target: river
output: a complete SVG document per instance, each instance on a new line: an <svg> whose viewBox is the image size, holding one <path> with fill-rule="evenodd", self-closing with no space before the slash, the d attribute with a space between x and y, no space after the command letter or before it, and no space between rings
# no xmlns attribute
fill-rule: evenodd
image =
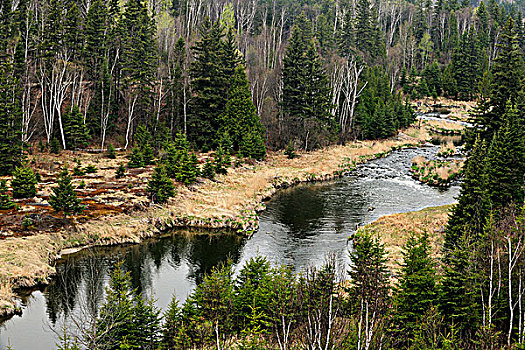
<svg viewBox="0 0 525 350"><path fill-rule="evenodd" d="M0 349L4 349L10 344L14 350L53 350L62 328L96 313L97 307L102 303L110 269L118 261L122 261L125 269L130 272L133 286L156 299L156 305L162 309L166 308L174 294L183 301L194 287L213 266L230 258L237 270L252 257L259 255L265 256L274 264L292 264L297 271L311 265L321 265L329 254L334 254L342 267L348 264L349 235L357 226L373 221L383 215L418 210L427 207L453 203L460 188L456 185L444 190L417 183L410 177L409 170L412 158L420 155L430 158L435 157L439 147L434 146L414 149L405 149L393 152L388 157L372 161L360 166L356 174L333 181L301 185L278 192L267 204L267 209L260 214L260 229L247 239L219 232L194 236L176 232L161 239L149 240L141 244L116 247L104 247L85 250L64 259L57 264L57 278L44 290L34 291L23 298L23 314L5 321L0 327Z"/></svg>

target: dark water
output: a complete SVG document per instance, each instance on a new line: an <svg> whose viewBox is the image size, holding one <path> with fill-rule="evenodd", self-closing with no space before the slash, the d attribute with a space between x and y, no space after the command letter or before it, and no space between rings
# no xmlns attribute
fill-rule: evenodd
<svg viewBox="0 0 525 350"><path fill-rule="evenodd" d="M216 233L189 238L181 233L131 246L98 248L84 251L67 258L57 266L57 279L43 291L36 291L24 298L24 311L22 317L16 316L0 325L0 350L10 344L16 350L43 349L53 349L63 326L71 328L73 323L94 314L102 301L110 270L116 261L122 261L125 269L131 273L133 286L156 299L158 307L165 309L174 294L183 301L210 268L230 258L238 270L251 257L262 254L275 264L291 264L298 270L310 265L321 265L329 253L335 254L341 265L348 263L348 236L357 226L374 220L383 215L417 210L427 207L453 203L459 187L455 186L447 190L441 190L417 183L409 175L410 160L419 154L431 159L437 152L437 146L418 149L407 149L396 152L386 158L370 162L360 168L356 175L334 181L300 186L279 192L267 204L267 209L261 213L260 228L250 239L241 239L235 236Z"/></svg>

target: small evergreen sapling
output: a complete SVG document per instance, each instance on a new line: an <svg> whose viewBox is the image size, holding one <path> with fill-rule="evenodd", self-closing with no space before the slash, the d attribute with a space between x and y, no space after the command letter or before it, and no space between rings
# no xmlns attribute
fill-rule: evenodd
<svg viewBox="0 0 525 350"><path fill-rule="evenodd" d="M227 165L225 157L224 151L220 145L216 152L214 158L214 163L215 173L224 175L227 174Z"/></svg>
<svg viewBox="0 0 525 350"><path fill-rule="evenodd" d="M202 176L209 179L213 179L215 176L215 169L213 163L210 158L208 158L205 163L201 173Z"/></svg>
<svg viewBox="0 0 525 350"><path fill-rule="evenodd" d="M81 200L77 196L73 188L72 179L69 173L67 168L64 167L61 171L58 176L57 181L58 186L52 189L53 193L50 196L48 201L55 211L59 212L62 211L65 217L70 214L77 214L82 212L85 208L81 203Z"/></svg>
<svg viewBox="0 0 525 350"><path fill-rule="evenodd" d="M174 186L172 181L167 175L165 167L161 165L162 166L156 166L153 173L151 178L148 183L147 188L147 192L149 196L153 202L162 204L166 202L169 198L175 196Z"/></svg>
<svg viewBox="0 0 525 350"><path fill-rule="evenodd" d="M296 154L294 145L292 141L290 141L287 146L284 153L287 157L288 159L292 159L297 157L297 154Z"/></svg>
<svg viewBox="0 0 525 350"><path fill-rule="evenodd" d="M154 164L154 154L153 149L150 145L149 142L146 142L144 146L143 144L142 150L142 154L144 165L150 165Z"/></svg>
<svg viewBox="0 0 525 350"><path fill-rule="evenodd" d="M38 182L35 175L33 171L30 167L26 166L16 168L13 174L13 178L11 182L12 194L14 198L33 198L37 192L36 185Z"/></svg>
<svg viewBox="0 0 525 350"><path fill-rule="evenodd" d="M55 154L59 154L60 152L60 146L59 142L57 138L53 138L50 143L50 149L51 153Z"/></svg>
<svg viewBox="0 0 525 350"><path fill-rule="evenodd" d="M140 168L144 166L144 164L143 155L141 151L138 147L134 147L132 151L129 162L128 163L128 168Z"/></svg>
<svg viewBox="0 0 525 350"><path fill-rule="evenodd" d="M11 198L8 193L7 184L6 180L4 179L0 181L0 210L8 210L13 208L17 205L11 200Z"/></svg>
<svg viewBox="0 0 525 350"><path fill-rule="evenodd" d="M123 163L120 163L119 166L116 171L115 177L118 179L123 178L125 175L125 171L126 171L125 167Z"/></svg>
<svg viewBox="0 0 525 350"><path fill-rule="evenodd" d="M114 146L110 143L108 146L106 156L110 159L116 159L116 152Z"/></svg>

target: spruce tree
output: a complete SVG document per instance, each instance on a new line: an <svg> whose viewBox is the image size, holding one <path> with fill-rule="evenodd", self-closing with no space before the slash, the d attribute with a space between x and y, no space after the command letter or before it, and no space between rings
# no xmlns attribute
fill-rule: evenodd
<svg viewBox="0 0 525 350"><path fill-rule="evenodd" d="M3 61L0 64L0 176L11 174L16 167L20 165L23 157L21 137L20 132L21 128L22 114L18 89L18 81L14 74L12 65Z"/></svg>
<svg viewBox="0 0 525 350"><path fill-rule="evenodd" d="M11 181L12 192L13 198L32 198L36 196L37 190L36 185L38 182L34 172L29 166L20 166L14 169L13 175L13 179Z"/></svg>
<svg viewBox="0 0 525 350"><path fill-rule="evenodd" d="M502 209L511 203L520 208L523 203L524 194L523 189L523 182L525 174L525 153L524 134L522 130L523 124L519 122L520 115L516 107L511 106L509 101L503 120L503 125L495 134L489 148L486 160L486 181L487 199L493 209Z"/></svg>
<svg viewBox="0 0 525 350"><path fill-rule="evenodd" d="M465 31L452 58L452 68L457 94L460 99L469 100L474 96L477 91L476 87L478 82L481 77L481 64L480 66L481 56L479 50L479 45L476 37L474 28L472 26L469 31Z"/></svg>
<svg viewBox="0 0 525 350"><path fill-rule="evenodd" d="M58 186L52 189L53 193L49 197L48 201L55 211L59 212L62 211L65 217L68 215L81 213L85 208L85 206L81 204L81 200L77 196L72 184L72 179L67 168L65 166L60 172L57 178L57 182Z"/></svg>
<svg viewBox="0 0 525 350"><path fill-rule="evenodd" d="M167 175L165 167L162 165L155 167L152 175L147 185L147 192L149 196L153 202L161 204L166 202L170 198L175 196L174 186L172 181Z"/></svg>
<svg viewBox="0 0 525 350"><path fill-rule="evenodd" d="M129 168L139 168L144 167L145 163L144 161L142 152L139 147L134 147L131 154L129 159L130 159L127 166Z"/></svg>
<svg viewBox="0 0 525 350"><path fill-rule="evenodd" d="M445 230L444 247L445 255L449 252L453 252L463 235L476 239L482 232L486 222L487 209L487 203L485 199L486 189L486 173L485 175L487 149L486 142L481 140L479 136L475 142L473 148L468 155L464 168L464 175L457 204L453 207Z"/></svg>
<svg viewBox="0 0 525 350"><path fill-rule="evenodd" d="M123 178L125 175L125 171L126 171L125 167L123 163L120 163L119 166L116 171L115 177L118 179Z"/></svg>
<svg viewBox="0 0 525 350"><path fill-rule="evenodd" d="M219 21L212 24L210 20L206 18L200 30L201 39L191 48L195 59L190 68L191 86L193 94L189 104L188 137L190 141L195 142L198 149L209 150L215 143L220 124L220 117L225 107L229 82L231 75L227 75L235 66L238 59L230 52L225 53L225 47L234 50L228 45L222 43L223 29ZM236 62L228 61L232 59Z"/></svg>
<svg viewBox="0 0 525 350"><path fill-rule="evenodd" d="M84 122L84 118L78 107L79 106L74 105L72 110L64 115L64 133L66 141L66 146L70 149L75 149L79 147L86 146L88 142L89 137L87 128Z"/></svg>
<svg viewBox="0 0 525 350"><path fill-rule="evenodd" d="M394 328L397 333L405 339L411 339L423 317L431 310L432 306L437 306L438 302L438 290L436 280L436 272L435 263L431 255L432 254L428 235L426 232L418 236L412 234L405 245L403 253L403 263L401 266L401 271L394 295Z"/></svg>
<svg viewBox="0 0 525 350"><path fill-rule="evenodd" d="M255 133L262 134L263 128L259 117L256 112L252 99L250 86L246 75L244 66L240 65L235 69L234 75L231 78L229 91L224 113L221 117L221 123L223 132L227 133L231 138L233 143L233 148L238 150L244 138L249 137Z"/></svg>
<svg viewBox="0 0 525 350"><path fill-rule="evenodd" d="M286 124L285 142L296 139L301 140L305 149L318 147L321 139L331 136L334 130L334 121L330 111L331 104L330 99L331 94L327 77L316 49L312 36L312 29L305 16L302 14L296 19L283 62L282 79L283 86L280 104L282 117Z"/></svg>
<svg viewBox="0 0 525 350"><path fill-rule="evenodd" d="M8 193L7 184L6 180L2 179L0 182L0 210L8 210L13 208L17 206L16 205L12 200Z"/></svg>
<svg viewBox="0 0 525 350"><path fill-rule="evenodd" d="M208 157L202 169L201 174L202 176L209 179L213 179L215 176L215 171L213 163L211 159L209 158Z"/></svg>

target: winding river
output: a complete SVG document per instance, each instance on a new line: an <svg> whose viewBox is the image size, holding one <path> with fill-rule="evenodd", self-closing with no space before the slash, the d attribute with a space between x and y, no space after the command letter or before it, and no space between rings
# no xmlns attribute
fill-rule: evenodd
<svg viewBox="0 0 525 350"><path fill-rule="evenodd" d="M237 270L253 256L264 255L274 264L292 264L298 271L310 265L321 265L329 253L335 254L341 265L348 264L348 236L358 226L377 219L383 215L417 210L427 207L453 203L458 193L458 186L443 190L420 184L410 177L409 170L412 158L420 155L430 158L435 157L439 147L433 146L414 149L405 149L397 151L385 158L375 160L360 166L355 175L328 182L301 185L277 193L267 204L267 209L261 213L259 230L247 240L228 234L218 234L190 236L176 232L161 239L150 240L138 245L97 248L83 251L60 261L57 266L57 278L45 289L33 292L23 297L23 315L11 318L0 325L0 349L4 349L10 344L14 350L53 350L63 327L96 312L98 306L103 302L104 288L108 280L108 272L116 261L122 261L126 270L131 273L133 287L154 297L158 307L165 309L174 294L183 301L195 286L212 267L230 258Z"/></svg>

